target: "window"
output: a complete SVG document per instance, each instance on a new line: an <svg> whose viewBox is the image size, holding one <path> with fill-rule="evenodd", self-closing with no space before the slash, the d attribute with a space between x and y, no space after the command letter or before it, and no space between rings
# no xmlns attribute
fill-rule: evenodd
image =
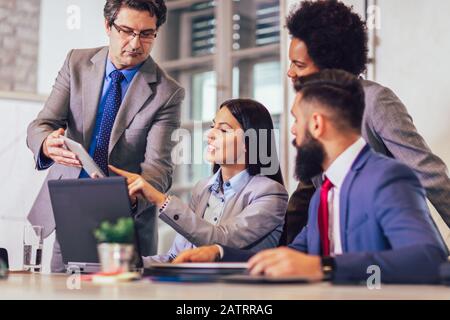
<svg viewBox="0 0 450 320"><path fill-rule="evenodd" d="M257 47L279 43L280 41L280 5L279 1L272 1L239 0L234 1L233 16L233 49L238 50L246 48Z"/></svg>
<svg viewBox="0 0 450 320"><path fill-rule="evenodd" d="M182 128L196 136L192 139L191 156L192 164L181 164L176 166L173 186L171 192L187 200L195 183L211 174L211 166L203 160L199 163L198 158L206 143L198 133L199 129L206 132L220 104L228 98L247 97L253 98L264 104L272 113L276 128L280 127L279 120L283 110L282 101L282 80L280 58L280 2L272 0L207 0L171 0L167 2L168 12L168 23L164 27L159 38L159 62L166 71L186 88L187 93L182 112Z"/></svg>

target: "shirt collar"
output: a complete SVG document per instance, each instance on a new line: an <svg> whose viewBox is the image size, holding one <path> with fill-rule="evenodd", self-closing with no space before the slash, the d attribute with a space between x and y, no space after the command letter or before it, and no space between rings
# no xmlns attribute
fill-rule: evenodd
<svg viewBox="0 0 450 320"><path fill-rule="evenodd" d="M335 160L324 174L331 182L337 189L341 188L345 178L350 170L354 162L357 158L360 153L364 148L367 144L365 140L361 137L353 144L349 147Z"/></svg>
<svg viewBox="0 0 450 320"><path fill-rule="evenodd" d="M143 63L140 64L130 69L126 69L120 70L124 76L127 82L130 83L133 79L135 75L139 70ZM110 77L112 72L118 69L114 66L114 65L108 57L106 67L106 75L109 79Z"/></svg>
<svg viewBox="0 0 450 320"><path fill-rule="evenodd" d="M223 183L223 182L222 179L221 169L219 169L213 177L212 176L208 183L211 192L219 193L221 186L223 185L224 193L227 194L236 193L240 192L247 183L250 178L250 174L249 174L247 169L242 171L233 177L227 182Z"/></svg>

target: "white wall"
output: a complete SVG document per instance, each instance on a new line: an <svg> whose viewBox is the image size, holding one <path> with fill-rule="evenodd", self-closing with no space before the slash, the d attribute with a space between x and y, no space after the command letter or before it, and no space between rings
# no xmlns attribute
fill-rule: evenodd
<svg viewBox="0 0 450 320"><path fill-rule="evenodd" d="M381 10L381 27L378 31L379 43L376 49L376 67L377 81L384 85L389 87L402 99L414 121L418 130L430 146L434 153L441 157L448 166L450 165L450 149L449 145L450 131L448 124L450 117L450 96L449 92L450 84L449 76L450 70L450 62L448 58L450 50L450 39L448 35L450 28L450 21L447 16L450 11L450 0L432 0L428 1L414 0L403 1L377 0ZM450 243L450 232L434 209L433 215L445 239Z"/></svg>
<svg viewBox="0 0 450 320"><path fill-rule="evenodd" d="M103 46L108 43L104 27L103 9L104 1L80 0L41 0L40 48L39 53L38 84L38 92L42 94L46 94L50 93L54 80L64 61L67 54L71 49L78 48L91 48Z"/></svg>
<svg viewBox="0 0 450 320"><path fill-rule="evenodd" d="M0 99L0 117L2 121L0 128L0 148L0 215L0 246L8 249L12 269L20 269L22 264L22 234L27 214L44 179L46 173L42 172L38 173L34 169L34 162L32 154L26 146L26 128L42 107L42 103ZM44 260L48 266L50 247L52 238L44 244Z"/></svg>
<svg viewBox="0 0 450 320"><path fill-rule="evenodd" d="M381 11L381 28L378 32L380 41L376 51L377 61L376 65L377 81L393 89L406 105L419 131L437 155L441 156L446 163L450 166L450 149L449 145L450 129L448 122L450 118L450 96L449 92L450 84L449 76L450 72L450 62L449 58L450 48L450 21L447 16L450 11L450 0L432 0L428 1L414 0L403 1L379 0Z"/></svg>

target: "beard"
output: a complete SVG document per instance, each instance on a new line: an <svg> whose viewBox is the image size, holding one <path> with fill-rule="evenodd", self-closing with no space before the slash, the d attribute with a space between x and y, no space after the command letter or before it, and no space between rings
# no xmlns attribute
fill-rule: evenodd
<svg viewBox="0 0 450 320"><path fill-rule="evenodd" d="M297 147L295 140L292 142L297 149L296 163L295 170L295 177L300 181L304 183L310 183L312 178L322 173L323 171L322 165L325 159L325 150L321 142L315 139L306 129L305 138L301 145Z"/></svg>

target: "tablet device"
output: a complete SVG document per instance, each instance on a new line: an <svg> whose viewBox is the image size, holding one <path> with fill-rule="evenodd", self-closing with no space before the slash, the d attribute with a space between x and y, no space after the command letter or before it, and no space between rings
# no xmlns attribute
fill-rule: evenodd
<svg viewBox="0 0 450 320"><path fill-rule="evenodd" d="M89 176L93 177L95 173L101 178L107 177L103 171L102 171L81 144L64 136L63 137L64 143L70 151L76 154L82 165L84 170L89 174Z"/></svg>
<svg viewBox="0 0 450 320"><path fill-rule="evenodd" d="M114 223L120 218L125 217L132 217L132 212L131 203L128 194L128 189L125 178L121 177L112 177L114 178L94 179L59 180L53 180L48 182L50 197L56 225L56 235L60 244L63 260L66 265L73 264L91 266L99 261L97 251L97 242L94 236L94 230L99 227L102 222L107 221Z"/></svg>

